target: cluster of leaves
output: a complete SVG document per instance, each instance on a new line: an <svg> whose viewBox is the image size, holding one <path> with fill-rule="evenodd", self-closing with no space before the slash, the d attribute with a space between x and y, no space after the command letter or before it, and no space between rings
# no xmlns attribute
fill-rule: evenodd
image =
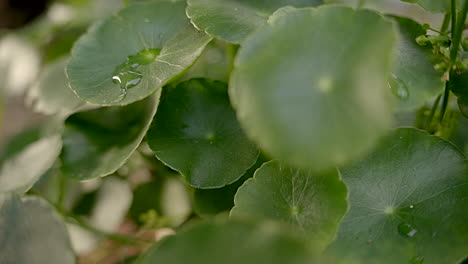
<svg viewBox="0 0 468 264"><path fill-rule="evenodd" d="M76 263L70 240L74 225L115 241L140 245L133 257L124 263L247 263L331 263L406 263L419 264L460 263L468 254L468 127L466 118L468 106L468 72L466 68L463 33L468 7L468 0L411 0L430 12L446 12L441 31L411 19L371 10L324 3L320 0L186 0L129 2L117 12L95 23L77 40L91 19L52 30L35 30L27 36L34 40L49 36L50 41L41 44L44 68L36 82L27 92L27 100L35 111L51 116L47 122L10 140L0 157L0 263ZM176 234L151 245L146 252L139 254L151 242L137 235L144 231L172 227ZM131 236L113 233L126 215L139 227ZM79 182L103 185L85 192ZM109 209L102 205L109 200L120 207ZM138 175L142 168L151 175L142 178ZM106 192L118 193L110 199Z"/></svg>

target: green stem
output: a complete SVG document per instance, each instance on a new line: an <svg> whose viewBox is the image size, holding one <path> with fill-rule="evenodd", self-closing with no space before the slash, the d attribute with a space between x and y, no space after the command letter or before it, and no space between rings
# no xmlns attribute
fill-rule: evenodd
<svg viewBox="0 0 468 264"><path fill-rule="evenodd" d="M57 207L62 208L64 207L64 203L66 191L67 186L65 177L60 172L58 182L58 190L59 190L58 194L57 203Z"/></svg>
<svg viewBox="0 0 468 264"><path fill-rule="evenodd" d="M451 17L451 13L449 12L447 12L444 16L443 22L441 28L441 30L439 30L443 33L447 33L446 32L448 29L450 22Z"/></svg>
<svg viewBox="0 0 468 264"><path fill-rule="evenodd" d="M441 97L441 95L439 95L433 105L429 116L426 122L425 127L428 132L430 128L430 126L434 117L436 111L439 105Z"/></svg>
<svg viewBox="0 0 468 264"><path fill-rule="evenodd" d="M450 93L449 82L446 82L444 93L444 95L442 105L441 112L439 120L440 124L442 122L445 115L448 104L449 99L450 95Z"/></svg>
<svg viewBox="0 0 468 264"><path fill-rule="evenodd" d="M123 0L123 3L125 7L129 6L129 0Z"/></svg>
<svg viewBox="0 0 468 264"><path fill-rule="evenodd" d="M452 66L455 64L457 57L463 33L468 10L468 0L465 0L463 5L462 10L458 15L455 15L455 0L452 0L452 34L453 34L452 39L452 44L450 54L450 58ZM454 22L455 24L454 26L453 24Z"/></svg>

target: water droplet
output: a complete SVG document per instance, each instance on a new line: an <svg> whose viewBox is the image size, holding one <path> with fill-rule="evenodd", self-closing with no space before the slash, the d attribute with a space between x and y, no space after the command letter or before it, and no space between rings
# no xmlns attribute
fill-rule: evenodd
<svg viewBox="0 0 468 264"><path fill-rule="evenodd" d="M410 205L409 207L410 209L414 209L414 205Z"/></svg>
<svg viewBox="0 0 468 264"><path fill-rule="evenodd" d="M411 225L407 223L402 223L398 225L398 231L400 235L410 238L414 236L417 232L417 230Z"/></svg>
<svg viewBox="0 0 468 264"><path fill-rule="evenodd" d="M136 86L140 83L143 78L143 74L137 70L139 66L149 64L153 62L160 53L160 49L146 49L136 53L138 54L128 56L125 62L117 66L112 77L113 82L120 85L121 90L120 94L114 102L123 100L127 93L127 90Z"/></svg>
<svg viewBox="0 0 468 264"><path fill-rule="evenodd" d="M423 264L424 260L424 257L420 256L416 256L414 257L410 260L409 264Z"/></svg>
<svg viewBox="0 0 468 264"><path fill-rule="evenodd" d="M399 98L405 100L403 99L407 99L409 96L409 92L408 88L404 82L393 74L392 74L389 80L388 84L393 94Z"/></svg>

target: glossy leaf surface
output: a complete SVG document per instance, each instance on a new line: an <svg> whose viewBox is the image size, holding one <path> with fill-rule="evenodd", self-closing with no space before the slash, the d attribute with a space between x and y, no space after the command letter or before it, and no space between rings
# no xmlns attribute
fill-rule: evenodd
<svg viewBox="0 0 468 264"><path fill-rule="evenodd" d="M69 117L65 123L65 130L63 136L63 150L61 155L62 163L62 172L69 177L78 180L82 180L105 176L114 172L124 164L124 163L140 144L144 137L158 106L160 92L158 91L155 95L136 103L120 107L107 107L84 112L77 113Z"/></svg>
<svg viewBox="0 0 468 264"><path fill-rule="evenodd" d="M276 158L290 165L325 170L347 163L366 152L391 125L392 117L391 96L386 79L391 69L391 59L396 41L396 35L391 22L372 11L333 6L289 10L255 33L243 44L236 59L235 68L230 84L230 95L233 105L236 109L238 118L249 136L266 152Z"/></svg>
<svg viewBox="0 0 468 264"><path fill-rule="evenodd" d="M284 6L292 6L299 7L316 6L323 3L321 0L257 0L253 1L249 0L188 0L187 14L196 27L212 35L232 43L240 44L251 32L266 23L269 16L276 10Z"/></svg>
<svg viewBox="0 0 468 264"><path fill-rule="evenodd" d="M67 69L68 77L72 88L80 98L92 103L104 105L125 105L142 99L156 91L191 65L200 54L205 46L212 39L204 33L196 30L185 16L185 2L158 1L145 3L133 4L114 15L96 24L83 36L76 43L72 51L72 56Z"/></svg>
<svg viewBox="0 0 468 264"><path fill-rule="evenodd" d="M457 263L466 256L468 229L468 204L466 200L468 192L468 167L464 155L450 143L438 137L431 136L422 131L411 128L403 128L397 130L383 140L377 148L365 159L360 163L342 171L343 179L348 186L350 208L342 223L336 240L328 252L340 261L334 263L422 263L426 264L447 263ZM422 262L410 262L418 259Z"/></svg>
<svg viewBox="0 0 468 264"><path fill-rule="evenodd" d="M180 172L191 186L199 188L218 188L234 182L240 178L257 160L258 152L255 145L249 141L242 131L230 104L225 83L203 79L194 79L180 84L175 88L170 90L162 100L148 135L148 144L160 160L170 167Z"/></svg>

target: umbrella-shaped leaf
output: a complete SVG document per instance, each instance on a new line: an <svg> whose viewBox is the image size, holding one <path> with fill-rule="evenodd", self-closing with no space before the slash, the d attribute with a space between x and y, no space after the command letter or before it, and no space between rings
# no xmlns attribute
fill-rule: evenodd
<svg viewBox="0 0 468 264"><path fill-rule="evenodd" d="M347 209L347 192L345 184L340 179L338 171L334 169L326 173L316 174L309 170L301 170L288 168L277 161L270 161L257 170L253 178L245 182L239 189L235 197L235 205L231 212L231 216L255 216L289 223L298 231L302 233L317 245L324 248L333 240L337 231L339 224Z"/></svg>
<svg viewBox="0 0 468 264"><path fill-rule="evenodd" d="M242 46L236 59L234 72L230 84L230 96L239 119L248 134L261 148L274 157L290 165L311 168L318 170L326 170L354 159L368 151L380 137L391 125L392 117L391 96L387 81L390 71L396 36L392 23L373 11L334 6L324 6L317 8L307 8L290 10L271 20L268 25L252 34Z"/></svg>
<svg viewBox="0 0 468 264"><path fill-rule="evenodd" d="M240 178L257 160L258 154L256 146L247 139L240 127L229 101L226 83L204 79L193 79L179 84L176 88L169 90L161 102L157 113L148 133L148 144L162 162L181 173L190 185L199 188L218 188L234 182Z"/></svg>
<svg viewBox="0 0 468 264"><path fill-rule="evenodd" d="M188 68L200 54L205 46L212 38L195 29L185 15L185 2L158 1L153 2L133 4L117 13L96 24L83 36L76 43L72 51L72 56L67 68L68 77L72 88L80 98L92 103L104 105L125 105L143 99L159 89L165 84Z"/></svg>
<svg viewBox="0 0 468 264"><path fill-rule="evenodd" d="M383 140L377 148L365 159L355 166L342 170L343 179L348 186L350 208L342 223L336 240L328 251L328 255L336 257L338 261L333 263L382 263L422 263L426 264L457 263L467 256L468 238L468 166L462 153L448 141L413 128L403 128L397 130Z"/></svg>

